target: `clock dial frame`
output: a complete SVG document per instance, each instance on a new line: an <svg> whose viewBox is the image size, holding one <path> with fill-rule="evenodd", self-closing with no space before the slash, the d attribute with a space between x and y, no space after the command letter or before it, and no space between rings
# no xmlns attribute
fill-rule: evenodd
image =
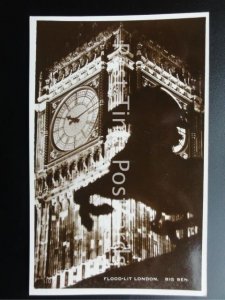
<svg viewBox="0 0 225 300"><path fill-rule="evenodd" d="M99 112L99 100L97 94L94 89L85 86L77 89L71 93L65 98L63 102L57 110L54 117L51 130L52 132L52 140L54 145L58 150L63 151L71 151L76 149L85 144L90 140L93 130L95 129L98 118Z"/></svg>
<svg viewBox="0 0 225 300"><path fill-rule="evenodd" d="M185 129L181 127L177 127L178 132L180 135L181 136L179 140L178 144L173 146L172 149L174 153L179 153L186 147L187 141L187 133L186 129Z"/></svg>

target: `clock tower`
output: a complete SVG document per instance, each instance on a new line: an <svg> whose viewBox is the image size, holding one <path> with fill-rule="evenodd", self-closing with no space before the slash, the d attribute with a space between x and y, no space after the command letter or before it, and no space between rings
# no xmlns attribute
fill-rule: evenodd
<svg viewBox="0 0 225 300"><path fill-rule="evenodd" d="M116 227L112 220L107 232L101 226L100 217L95 219L95 230L88 232L81 224L79 217L79 205L75 204L73 198L74 192L87 185L107 173L112 157L124 148L130 135L129 123L107 129L107 117L109 112L120 104L129 103L130 97L135 90L145 86L159 86L172 97L182 111L185 121L189 124L188 129L178 128L182 138L179 144L173 147L173 151L184 159L191 157L202 157L203 145L203 103L201 87L201 82L191 76L189 72L185 69L181 60L167 52L151 40L140 41L124 29L121 23L119 28L106 30L99 35L78 51L76 50L50 68L46 78L41 72L39 80L39 93L35 106L35 131L36 135L35 146L35 287L53 287L58 288L72 285L80 280L98 274L90 264L98 264L98 268L103 272L110 268L113 260L115 265L115 240L112 246L112 223ZM157 238L152 232L146 244L146 253L155 256L171 251L173 245L167 240L159 242L165 245L158 249ZM134 240L128 237L131 256L141 259L148 258L137 247ZM155 214L150 209L141 207L146 213L150 218ZM132 259L128 256L123 260L119 259L119 265L124 261L131 263ZM131 201L129 208L131 212L136 204ZM127 226L135 225L132 220Z"/></svg>

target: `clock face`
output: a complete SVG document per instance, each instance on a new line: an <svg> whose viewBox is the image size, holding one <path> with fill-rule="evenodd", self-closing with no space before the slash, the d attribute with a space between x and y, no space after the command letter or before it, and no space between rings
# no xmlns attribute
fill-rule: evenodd
<svg viewBox="0 0 225 300"><path fill-rule="evenodd" d="M86 143L89 139L95 126L97 120L99 108L99 103L97 95L91 88L84 88L77 90L65 100L58 111L56 116L53 122L53 140L55 145L59 150L66 151L74 150L75 149Z"/></svg>
<svg viewBox="0 0 225 300"><path fill-rule="evenodd" d="M173 147L173 152L175 153L179 153L183 148L186 142L186 130L184 128L178 127L177 128L178 132L180 135L180 137L178 145L174 146Z"/></svg>

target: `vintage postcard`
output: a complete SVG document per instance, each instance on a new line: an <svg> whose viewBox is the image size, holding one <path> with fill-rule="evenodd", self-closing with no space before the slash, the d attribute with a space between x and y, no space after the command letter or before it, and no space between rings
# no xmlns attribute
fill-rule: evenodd
<svg viewBox="0 0 225 300"><path fill-rule="evenodd" d="M30 283L30 295L88 295L101 294L124 295L128 294L151 295L206 295L207 215L208 141L208 65L209 51L208 12L187 14L101 17L30 17Z"/></svg>

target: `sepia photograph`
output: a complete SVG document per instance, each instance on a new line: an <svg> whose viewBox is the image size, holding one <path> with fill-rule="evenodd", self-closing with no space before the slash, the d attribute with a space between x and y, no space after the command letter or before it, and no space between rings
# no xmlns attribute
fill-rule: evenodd
<svg viewBox="0 0 225 300"><path fill-rule="evenodd" d="M162 295L207 296L207 215L208 155L209 23L209 13L180 13L182 14L96 17L30 17L30 82L29 86L30 156L30 264L29 295Z"/></svg>

